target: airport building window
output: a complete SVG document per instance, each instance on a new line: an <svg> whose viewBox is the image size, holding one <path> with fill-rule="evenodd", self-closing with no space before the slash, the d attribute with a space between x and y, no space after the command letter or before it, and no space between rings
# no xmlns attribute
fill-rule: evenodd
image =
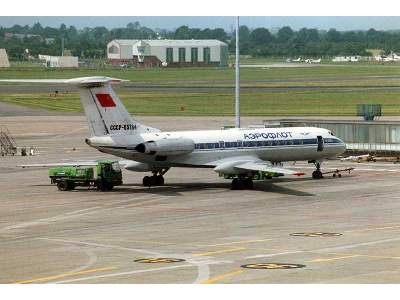
<svg viewBox="0 0 400 300"><path fill-rule="evenodd" d="M198 48L191 48L191 63L193 64L197 64L198 62Z"/></svg>
<svg viewBox="0 0 400 300"><path fill-rule="evenodd" d="M169 63L173 63L173 48L166 48L166 61L169 65Z"/></svg>
<svg viewBox="0 0 400 300"><path fill-rule="evenodd" d="M186 49L184 48L179 48L179 63L185 63L186 59Z"/></svg>
<svg viewBox="0 0 400 300"><path fill-rule="evenodd" d="M210 49L209 47L205 47L204 49L203 47L203 60L205 64L210 64Z"/></svg>

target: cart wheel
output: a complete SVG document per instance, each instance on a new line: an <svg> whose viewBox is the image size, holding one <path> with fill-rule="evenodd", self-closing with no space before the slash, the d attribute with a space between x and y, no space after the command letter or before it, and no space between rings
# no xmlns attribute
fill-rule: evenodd
<svg viewBox="0 0 400 300"><path fill-rule="evenodd" d="M62 180L57 183L57 188L61 191L67 191L68 189L68 183L64 180Z"/></svg>
<svg viewBox="0 0 400 300"><path fill-rule="evenodd" d="M261 179L261 177L259 173L257 173L253 176L253 180L257 180L256 181Z"/></svg>
<svg viewBox="0 0 400 300"><path fill-rule="evenodd" d="M338 174L338 177L341 178L343 176L340 174Z"/></svg>
<svg viewBox="0 0 400 300"><path fill-rule="evenodd" d="M336 173L335 174L334 172L333 177L336 177Z"/></svg>

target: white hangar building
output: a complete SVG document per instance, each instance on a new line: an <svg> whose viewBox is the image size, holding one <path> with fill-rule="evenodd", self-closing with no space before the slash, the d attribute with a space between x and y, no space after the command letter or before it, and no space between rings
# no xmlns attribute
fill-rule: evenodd
<svg viewBox="0 0 400 300"><path fill-rule="evenodd" d="M113 40L107 44L107 57L112 64L132 64L136 66L154 67L161 66L177 67L184 66L228 66L228 45L218 40Z"/></svg>

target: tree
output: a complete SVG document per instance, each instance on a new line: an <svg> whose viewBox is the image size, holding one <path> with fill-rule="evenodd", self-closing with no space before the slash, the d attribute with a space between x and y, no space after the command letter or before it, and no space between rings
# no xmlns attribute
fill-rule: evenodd
<svg viewBox="0 0 400 300"><path fill-rule="evenodd" d="M288 42L291 40L294 35L294 33L292 29L288 26L287 26L280 28L277 34L277 41L281 43Z"/></svg>
<svg viewBox="0 0 400 300"><path fill-rule="evenodd" d="M341 41L341 33L339 32L335 29L329 29L329 30L326 35L325 38L328 42L332 42L336 43L340 41Z"/></svg>
<svg viewBox="0 0 400 300"><path fill-rule="evenodd" d="M265 45L273 41L273 37L267 28L256 28L251 32L250 37L251 42L255 44L256 45Z"/></svg>
<svg viewBox="0 0 400 300"><path fill-rule="evenodd" d="M175 32L174 37L176 39L189 39L190 37L189 27L187 26L182 26L178 28L177 28Z"/></svg>

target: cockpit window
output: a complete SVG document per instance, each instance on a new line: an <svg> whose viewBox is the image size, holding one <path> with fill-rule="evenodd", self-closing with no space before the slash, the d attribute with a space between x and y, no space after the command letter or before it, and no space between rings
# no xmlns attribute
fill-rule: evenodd
<svg viewBox="0 0 400 300"><path fill-rule="evenodd" d="M330 135L335 136L332 131L328 131L328 132Z"/></svg>

